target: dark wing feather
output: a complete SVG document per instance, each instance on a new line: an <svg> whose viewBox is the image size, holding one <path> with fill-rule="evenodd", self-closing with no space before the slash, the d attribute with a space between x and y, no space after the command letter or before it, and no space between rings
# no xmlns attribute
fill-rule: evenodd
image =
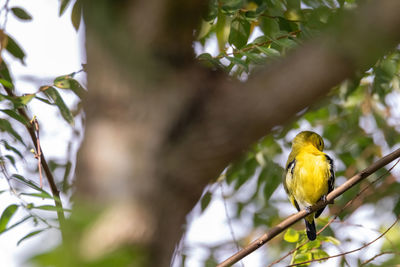
<svg viewBox="0 0 400 267"><path fill-rule="evenodd" d="M327 160L328 160L330 167L329 172L330 176L328 180L328 194L333 191L334 187L335 176L334 171L334 164L332 159L327 155L325 155ZM318 218L321 214L323 211L325 207L315 212L315 218Z"/></svg>

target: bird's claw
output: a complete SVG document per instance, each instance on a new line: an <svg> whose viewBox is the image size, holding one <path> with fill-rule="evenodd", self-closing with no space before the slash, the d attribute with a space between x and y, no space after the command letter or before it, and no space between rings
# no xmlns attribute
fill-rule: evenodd
<svg viewBox="0 0 400 267"><path fill-rule="evenodd" d="M307 213L311 213L312 211L311 206L306 207L305 209Z"/></svg>

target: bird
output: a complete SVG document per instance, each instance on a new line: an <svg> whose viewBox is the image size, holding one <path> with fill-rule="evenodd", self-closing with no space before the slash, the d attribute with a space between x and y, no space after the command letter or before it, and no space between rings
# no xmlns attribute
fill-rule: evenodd
<svg viewBox="0 0 400 267"><path fill-rule="evenodd" d="M290 201L297 210L305 209L310 213L310 207L315 204L320 200L326 201L326 196L333 190L335 178L333 159L323 152L324 146L324 142L321 136L314 132L310 131L302 131L296 135L292 142L292 149L288 157L285 170L285 174L283 178L283 184ZM316 229L314 219L319 217L324 209L324 207L305 217L306 233L309 240L311 241L316 239Z"/></svg>

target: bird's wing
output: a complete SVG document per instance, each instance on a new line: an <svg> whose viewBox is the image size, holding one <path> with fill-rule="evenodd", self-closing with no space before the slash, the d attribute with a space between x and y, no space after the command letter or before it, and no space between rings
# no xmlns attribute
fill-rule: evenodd
<svg viewBox="0 0 400 267"><path fill-rule="evenodd" d="M291 191L292 191L290 184L291 184L293 177L294 169L296 164L296 160L294 159L288 163L286 169L284 180L284 183L283 183L285 191L286 191L293 206L295 206L298 211L300 211L300 208L294 196Z"/></svg>
<svg viewBox="0 0 400 267"><path fill-rule="evenodd" d="M334 188L335 177L334 168L334 164L332 158L331 158L327 155L325 155L328 161L330 166L330 171L329 169L330 176L328 180L328 193L332 192Z"/></svg>
<svg viewBox="0 0 400 267"><path fill-rule="evenodd" d="M328 188L328 195L332 190L333 192L334 186L335 176L334 171L334 167L333 160L327 155L325 155L326 158L328 162L330 167L329 168ZM318 218L321 214L323 211L325 207L315 212L315 218Z"/></svg>

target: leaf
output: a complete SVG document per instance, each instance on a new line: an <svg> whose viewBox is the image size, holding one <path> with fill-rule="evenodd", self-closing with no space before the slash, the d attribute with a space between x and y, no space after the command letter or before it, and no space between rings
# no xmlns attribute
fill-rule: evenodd
<svg viewBox="0 0 400 267"><path fill-rule="evenodd" d="M32 20L32 16L29 14L23 9L19 7L15 7L11 8L12 13L17 17L22 20L23 20L27 21Z"/></svg>
<svg viewBox="0 0 400 267"><path fill-rule="evenodd" d="M29 215L19 221L11 225L4 230L5 231L0 232L0 234L8 231L12 229L21 224L33 216Z"/></svg>
<svg viewBox="0 0 400 267"><path fill-rule="evenodd" d="M33 206L29 207L32 209L36 209L50 211L60 211L71 212L71 210L70 209L60 208L57 207L52 205L42 205L40 206Z"/></svg>
<svg viewBox="0 0 400 267"><path fill-rule="evenodd" d="M222 68L220 61L212 57L211 54L207 53L203 53L198 56L197 59L203 63L205 63L206 66L212 68Z"/></svg>
<svg viewBox="0 0 400 267"><path fill-rule="evenodd" d="M261 23L261 27L265 35L270 38L275 38L278 34L280 31L279 25L275 18L264 17L266 18L262 18Z"/></svg>
<svg viewBox="0 0 400 267"><path fill-rule="evenodd" d="M24 60L25 56L25 52L22 49L16 42L13 38L8 35L7 36L8 40L7 44L6 49L11 55L20 60L20 61L24 66L25 64Z"/></svg>
<svg viewBox="0 0 400 267"><path fill-rule="evenodd" d="M86 90L81 86L79 82L71 77L71 75L65 75L56 78L53 83L54 85L55 86L61 89L69 89L75 93L78 97L82 99L86 93Z"/></svg>
<svg viewBox="0 0 400 267"><path fill-rule="evenodd" d="M0 83L6 88L13 88L13 84L10 82L2 78L0 78Z"/></svg>
<svg viewBox="0 0 400 267"><path fill-rule="evenodd" d="M291 243L295 243L298 242L299 238L299 236L300 236L298 232L292 228L287 228L289 229L285 232L284 236L284 240Z"/></svg>
<svg viewBox="0 0 400 267"><path fill-rule="evenodd" d="M5 155L5 159L6 157L11 163L16 170L16 162L13 156L9 155Z"/></svg>
<svg viewBox="0 0 400 267"><path fill-rule="evenodd" d="M247 63L243 60L239 58L235 57L226 57L227 59L237 66L243 69L247 72L249 71L249 67Z"/></svg>
<svg viewBox="0 0 400 267"><path fill-rule="evenodd" d="M13 128L11 124L8 120L2 119L0 119L0 131L7 132L11 135L15 137L15 139L16 139L21 142L21 143L25 145L22 138Z"/></svg>
<svg viewBox="0 0 400 267"><path fill-rule="evenodd" d="M35 197L42 198L53 199L53 197L48 193L44 191L40 193L21 193L20 195Z"/></svg>
<svg viewBox="0 0 400 267"><path fill-rule="evenodd" d="M2 109L4 110L0 110L2 112L6 114L12 118L20 122L25 125L26 125L30 122L27 119L20 115L16 112L14 110L8 109Z"/></svg>
<svg viewBox="0 0 400 267"><path fill-rule="evenodd" d="M250 29L251 25L249 21L239 18L237 18L232 21L228 42L232 45L239 49L246 45L250 34Z"/></svg>
<svg viewBox="0 0 400 267"><path fill-rule="evenodd" d="M208 191L204 194L204 195L201 200L201 211L203 212L208 206L211 201L212 197L212 193Z"/></svg>
<svg viewBox="0 0 400 267"><path fill-rule="evenodd" d="M5 148L9 151L11 151L18 155L22 160L23 158L23 156L21 152L14 147L8 144L9 143L5 140L2 140L3 143Z"/></svg>
<svg viewBox="0 0 400 267"><path fill-rule="evenodd" d="M341 242L337 239L331 236L323 236L319 235L321 236L323 241L331 243L334 245L340 245Z"/></svg>
<svg viewBox="0 0 400 267"><path fill-rule="evenodd" d="M3 212L0 218L0 233L4 232L6 230L7 226L7 225L12 217L14 215L18 208L18 206L14 204L10 205L3 211Z"/></svg>
<svg viewBox="0 0 400 267"><path fill-rule="evenodd" d="M35 94L26 94L22 96L16 98L15 100L17 104L18 107L18 104L26 106L24 105L28 104L35 96Z"/></svg>
<svg viewBox="0 0 400 267"><path fill-rule="evenodd" d="M62 116L69 124L74 125L74 119L72 114L63 100L61 96L57 90L53 87L49 87L45 92L54 102L57 107L58 107Z"/></svg>
<svg viewBox="0 0 400 267"><path fill-rule="evenodd" d="M61 3L59 12L59 16L62 16L64 12L65 12L67 7L70 2L70 0L61 0Z"/></svg>
<svg viewBox="0 0 400 267"><path fill-rule="evenodd" d="M263 46L256 46L257 49L261 52L270 57L278 57L280 56L280 52L278 50L271 48Z"/></svg>
<svg viewBox="0 0 400 267"><path fill-rule="evenodd" d="M48 228L44 228L46 229L37 230L30 233L26 235L17 242L17 246L23 241L36 235L42 232Z"/></svg>
<svg viewBox="0 0 400 267"><path fill-rule="evenodd" d="M82 14L82 5L80 0L77 0L74 5L72 11L71 16L71 20L74 27L77 32L78 30L80 25Z"/></svg>
<svg viewBox="0 0 400 267"><path fill-rule="evenodd" d="M262 170L259 176L259 180L261 181L265 181L264 193L264 197L266 201L270 199L270 198L277 188L281 183L281 176L283 172L282 168L277 164L269 160L268 160L266 165Z"/></svg>
<svg viewBox="0 0 400 267"><path fill-rule="evenodd" d="M214 20L217 17L218 13L218 0L210 0L208 5L209 9L208 11L203 17L204 20L209 22L210 21Z"/></svg>
<svg viewBox="0 0 400 267"><path fill-rule="evenodd" d="M10 177L19 181L27 186L40 192L44 193L48 195L51 195L45 191L46 190L41 189L39 185L38 185L32 181L28 180L22 176L18 174L14 174Z"/></svg>

